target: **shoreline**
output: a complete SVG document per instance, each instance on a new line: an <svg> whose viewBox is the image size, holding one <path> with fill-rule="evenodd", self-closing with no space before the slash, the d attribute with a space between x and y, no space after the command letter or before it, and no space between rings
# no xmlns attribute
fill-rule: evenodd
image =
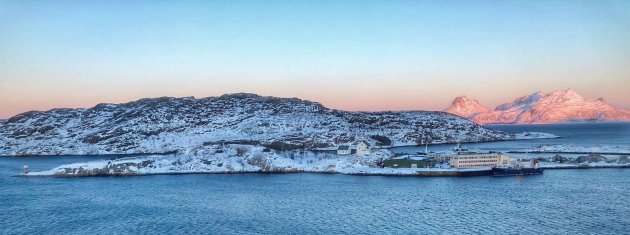
<svg viewBox="0 0 630 235"><path fill-rule="evenodd" d="M23 158L40 157L132 157L136 156L140 157L140 156L163 155L167 155L176 154L178 153L177 149L172 151L165 152L159 153L126 153L94 154L47 154L35 155L31 154L27 155L0 155L0 158L20 158L25 157Z"/></svg>
<svg viewBox="0 0 630 235"><path fill-rule="evenodd" d="M96 177L125 177L142 176L165 175L189 175L212 174L222 174L226 175L241 174L258 174L262 175L291 174L316 174L366 176L408 177L464 177L491 176L491 169L487 168L463 168L459 169L455 168L449 169L425 168L365 168L361 169L354 169L354 171L320 171L298 170L264 171L211 171L205 172L201 171L189 172L167 172L145 173L131 173L93 174L78 175L72 174L52 174L48 175L42 174L31 175L22 173L11 177L27 177L25 178L38 177L69 178ZM570 165L542 166L538 168L546 170L575 170L598 169L623 169L630 168L630 164L625 165L602 165L588 166ZM369 172L362 170L374 170L378 169L377 171Z"/></svg>
<svg viewBox="0 0 630 235"><path fill-rule="evenodd" d="M561 165L557 166L546 166L538 167L547 170L554 170L573 169L596 169L615 168L630 168L630 165L608 165L610 166L605 165L587 166L581 166L577 165L577 166L564 165Z"/></svg>
<svg viewBox="0 0 630 235"><path fill-rule="evenodd" d="M141 156L160 155L168 155L180 153L178 149L159 153L119 153L97 154L36 154L14 155L0 155L0 158L21 157L109 157L107 156L116 157L120 156L125 157ZM507 140L494 140L471 142L459 142L437 143L427 145L429 146L439 146L457 144L457 143L464 144L472 144L485 143L502 142L521 141L525 140L548 139L558 139L564 137L558 136L553 137L530 138ZM424 147L424 145L419 145L405 145L383 146L375 146L374 149L384 149L389 150L397 148L410 147ZM300 150L295 151L327 152L336 152L336 148L332 149L322 149ZM293 150L288 150L285 152L290 152Z"/></svg>
<svg viewBox="0 0 630 235"><path fill-rule="evenodd" d="M578 151L574 152L568 151L524 151L517 150L513 151L507 151L506 153L528 154L589 154L610 155L630 155L630 153L624 152L582 152Z"/></svg>
<svg viewBox="0 0 630 235"><path fill-rule="evenodd" d="M126 157L135 157L150 156L154 155L159 156L163 156L177 154L179 151L169 151L171 152L157 153L137 153L109 154L89 154L85 155L79 154L69 154L51 155L47 154L41 155L0 155L0 159L3 158L25 158L48 157ZM609 155L630 156L630 153L626 152L604 152L566 151L530 151L514 150L510 150L503 153L520 154L590 154ZM424 147L421 145L404 145L402 146L398 146L382 148L374 148L377 149L383 149L390 150L395 148L404 147ZM337 150L304 150L316 153L334 152ZM473 143L487 143L485 142L470 142ZM448 145L446 144L432 144L435 145ZM497 141L486 141L489 142L499 142ZM293 152L291 151L283 151L286 152Z"/></svg>

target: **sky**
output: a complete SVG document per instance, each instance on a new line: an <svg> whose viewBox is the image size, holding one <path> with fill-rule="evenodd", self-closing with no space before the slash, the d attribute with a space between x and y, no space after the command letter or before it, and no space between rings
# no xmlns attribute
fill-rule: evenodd
<svg viewBox="0 0 630 235"><path fill-rule="evenodd" d="M630 109L630 1L553 1L395 1L325 1L115 1L76 1L0 0L0 119L31 110L46 110L59 107L91 107L99 103L122 103L146 97L218 96L226 93L247 92L280 97L296 97L317 101L331 108L368 111L385 110L443 110L456 96L467 95L490 107L539 91L548 92L571 88L588 98L603 97L613 105Z"/></svg>

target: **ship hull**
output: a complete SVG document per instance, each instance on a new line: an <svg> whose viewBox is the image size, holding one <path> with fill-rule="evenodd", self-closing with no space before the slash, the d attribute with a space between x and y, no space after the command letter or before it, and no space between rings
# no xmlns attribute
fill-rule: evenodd
<svg viewBox="0 0 630 235"><path fill-rule="evenodd" d="M543 174L544 170L545 169L539 168L493 168L492 171L492 175L495 176L514 176L533 175L538 175Z"/></svg>

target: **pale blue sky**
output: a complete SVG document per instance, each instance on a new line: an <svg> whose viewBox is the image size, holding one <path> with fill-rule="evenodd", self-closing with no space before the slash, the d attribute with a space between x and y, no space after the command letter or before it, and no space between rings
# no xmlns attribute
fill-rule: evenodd
<svg viewBox="0 0 630 235"><path fill-rule="evenodd" d="M211 96L243 91L268 95L298 97L320 101L329 107L353 110L443 109L457 95L470 95L490 107L539 90L547 92L571 87L590 98L604 97L616 105L630 108L630 1L6 1L0 1L0 118L33 109L46 109L54 107L88 107L100 102L123 102L144 97L167 96Z"/></svg>

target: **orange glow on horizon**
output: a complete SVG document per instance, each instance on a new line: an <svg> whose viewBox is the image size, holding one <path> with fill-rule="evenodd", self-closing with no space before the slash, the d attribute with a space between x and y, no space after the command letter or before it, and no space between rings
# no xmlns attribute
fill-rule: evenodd
<svg viewBox="0 0 630 235"><path fill-rule="evenodd" d="M223 94L241 92L255 93L263 96L294 97L318 102L329 108L350 111L390 111L415 110L440 111L447 107L456 96L465 95L479 100L481 104L491 109L502 103L511 102L518 97L531 94L535 91L520 94L507 98L497 97L485 98L488 96L478 96L466 94L446 93L442 94L426 93L400 92L390 91L372 95L366 91L361 92L331 91L326 94L309 91L297 95L285 90L272 92L239 91L208 94L191 94L197 98L212 96L219 96ZM55 108L89 108L101 103L124 103L148 97L159 97L163 96L178 97L192 96L181 94L185 92L170 92L163 95L154 95L150 93L146 95L134 95L130 94L115 96L104 96L97 94L87 96L83 93L76 93L64 96L60 95L52 96L33 96L28 99L24 98L12 103L7 100L0 100L3 108L0 112L0 118L5 119L24 112L33 110L38 111L45 111ZM610 103L622 108L628 108L629 104L624 104L617 99L604 98ZM593 96L577 91L587 98L597 98L600 96ZM626 101L630 100L630 97L622 97Z"/></svg>

